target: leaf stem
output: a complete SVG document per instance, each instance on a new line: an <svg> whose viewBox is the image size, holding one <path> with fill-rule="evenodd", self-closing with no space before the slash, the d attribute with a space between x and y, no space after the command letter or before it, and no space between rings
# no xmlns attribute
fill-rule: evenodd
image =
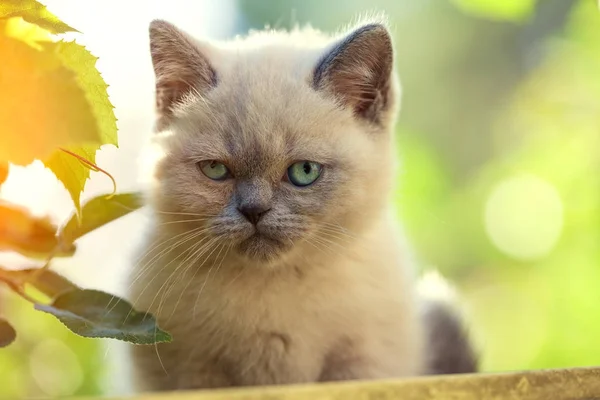
<svg viewBox="0 0 600 400"><path fill-rule="evenodd" d="M113 186L113 192L106 198L110 198L115 195L117 189L116 182L114 178L110 173L93 163L89 161L83 157L75 153L61 147L59 149L64 152L76 158L83 164L90 169L95 172L100 172L102 173L111 179Z"/></svg>
<svg viewBox="0 0 600 400"><path fill-rule="evenodd" d="M0 281L4 282L6 285L23 298L34 304L35 304L39 303L34 299L25 293L22 287L9 279L1 273L2 271L0 268Z"/></svg>

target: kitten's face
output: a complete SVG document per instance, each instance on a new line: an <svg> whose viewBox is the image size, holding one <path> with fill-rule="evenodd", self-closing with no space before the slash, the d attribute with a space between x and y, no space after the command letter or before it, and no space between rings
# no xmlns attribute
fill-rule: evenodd
<svg viewBox="0 0 600 400"><path fill-rule="evenodd" d="M264 49L264 60L256 57L258 50L244 54L222 52L209 63L210 87L197 96L184 95L168 112L168 128L157 136L165 155L156 168L157 188L154 201L161 219L166 219L173 228L196 229L206 243L218 243L230 253L260 262L275 261L286 255L298 252L335 250L335 244L358 229L385 205L391 173L389 135L385 132L392 119L381 113L358 115L356 108L340 106L340 101L316 88L315 68L323 56L313 53L313 68L294 70L293 57L286 61L283 55L278 66L268 59L276 54ZM360 102L362 112L369 105ZM386 110L394 108L388 103Z"/></svg>

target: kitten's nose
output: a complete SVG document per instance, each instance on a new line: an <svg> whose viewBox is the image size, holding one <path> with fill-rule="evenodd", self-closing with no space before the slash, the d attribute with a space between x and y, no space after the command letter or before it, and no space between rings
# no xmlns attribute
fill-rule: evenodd
<svg viewBox="0 0 600 400"><path fill-rule="evenodd" d="M250 222L255 225L260 221L261 217L268 212L270 208L262 206L251 205L249 206L244 206L238 207L238 211Z"/></svg>

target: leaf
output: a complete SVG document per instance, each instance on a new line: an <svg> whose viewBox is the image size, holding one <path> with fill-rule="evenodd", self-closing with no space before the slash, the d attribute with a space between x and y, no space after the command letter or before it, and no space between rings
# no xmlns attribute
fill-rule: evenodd
<svg viewBox="0 0 600 400"><path fill-rule="evenodd" d="M47 296L51 298L55 298L62 294L72 290L78 289L77 285L76 285L61 275L46 268L44 269L30 269L22 270L22 272L28 275L27 283L30 284Z"/></svg>
<svg viewBox="0 0 600 400"><path fill-rule="evenodd" d="M8 163L5 161L0 161L0 185L2 185L7 178L8 177L9 167Z"/></svg>
<svg viewBox="0 0 600 400"><path fill-rule="evenodd" d="M59 236L66 244L72 243L82 236L90 232L143 206L143 196L139 193L125 193L112 196L105 195L96 197L90 200L83 206L81 216L81 223L77 217L77 214L73 214L69 220L60 231Z"/></svg>
<svg viewBox="0 0 600 400"><path fill-rule="evenodd" d="M58 57L47 51L38 51L24 43L5 36L0 33L0 88L0 124L2 131L0 138L0 159L22 165L27 165L34 159L46 159L57 147L88 143L100 144L100 134L93 111L83 91L79 86L74 72L62 66Z"/></svg>
<svg viewBox="0 0 600 400"><path fill-rule="evenodd" d="M45 295L52 299L64 293L78 288L76 285L57 273L47 268L33 268L17 270L7 270L0 267L0 280L10 284L12 287L23 288L27 284L31 285Z"/></svg>
<svg viewBox="0 0 600 400"><path fill-rule="evenodd" d="M102 144L118 144L116 120L113 107L108 98L107 85L95 66L97 59L84 47L74 42L36 42L37 37L31 38L23 36L28 32L22 25L37 28L37 26L23 22L15 26L16 19L12 19L7 22L7 33L43 50L42 54L60 67L71 72L75 82L69 82L82 91L87 100L79 103L80 107L87 105L87 123L74 128L72 133L77 139L77 135L84 136L79 140L68 142L59 141L44 149L46 154L37 153L23 160L14 160L20 154L7 151L4 156L0 149L0 160L7 159L17 163L25 164L33 158L41 158L68 190L78 213L80 212L80 197L90 173L88 166L57 148L62 147L94 164L96 151ZM52 135L45 123L40 129L30 126L38 120L30 115L26 119L24 115L20 119L14 118L13 124L28 125L28 131L44 135L43 139L52 140ZM12 149L19 136L12 133ZM47 98L45 103L54 103L55 99ZM75 115L66 115L65 122ZM2 72L0 68L0 84L2 84ZM86 137L93 132L93 138ZM73 113L80 112L74 107ZM0 96L0 108L3 100ZM9 71L16 75L16 71ZM10 136L4 140L11 140ZM0 145L4 144L0 138Z"/></svg>
<svg viewBox="0 0 600 400"><path fill-rule="evenodd" d="M3 202L0 205L0 251L15 251L29 257L40 258L45 258L52 254L58 256L63 256L72 255L75 250L75 246L71 244L59 247L59 243L56 235L57 227L51 223L48 218L41 218L32 216L26 209Z"/></svg>
<svg viewBox="0 0 600 400"><path fill-rule="evenodd" d="M0 18L4 19L14 17L21 17L25 20L33 24L35 24L55 34L70 32L78 32L77 30L64 23L57 17L46 9L46 7L40 3L34 0L3 0L0 4Z"/></svg>
<svg viewBox="0 0 600 400"><path fill-rule="evenodd" d="M0 348L5 347L11 344L16 338L16 332L12 326L4 319L0 318Z"/></svg>
<svg viewBox="0 0 600 400"><path fill-rule="evenodd" d="M97 59L82 46L74 42L60 42L56 43L45 43L44 47L58 56L63 65L75 73L77 83L84 91L96 120L101 141L96 145L70 146L68 150L84 158L94 165L96 152L102 144L118 145L116 120L113 106L109 100L107 90L108 86L105 82L95 66ZM56 176L63 184L71 196L78 214L80 213L80 194L84 190L86 182L90 174L90 168L71 155L59 150L53 153L44 163Z"/></svg>
<svg viewBox="0 0 600 400"><path fill-rule="evenodd" d="M456 6L465 12L479 16L497 20L524 21L531 15L534 9L536 0L453 0Z"/></svg>
<svg viewBox="0 0 600 400"><path fill-rule="evenodd" d="M69 42L61 41L56 43L43 43L44 47L58 56L62 64L76 74L76 79L79 87L83 89L91 107L94 115L98 124L100 139L100 144L107 144L118 145L116 118L114 112L114 107L109 99L107 91L108 86L97 69L96 64L98 58L92 55L85 47L74 42Z"/></svg>
<svg viewBox="0 0 600 400"><path fill-rule="evenodd" d="M84 164L75 157L59 149L52 154L48 159L44 161L45 166L51 170L59 181L60 180L69 193L74 204L77 213L81 213L80 196L85 187L86 182L90 174L90 168ZM86 146L75 146L66 148L70 151L86 159L91 163L95 163L95 159L97 146L91 145Z"/></svg>
<svg viewBox="0 0 600 400"><path fill-rule="evenodd" d="M38 50L42 50L40 42L47 42L52 41L52 37L49 31L46 30L37 25L28 22L19 17L15 17L4 21L4 27L5 25L4 33L9 37L21 41Z"/></svg>
<svg viewBox="0 0 600 400"><path fill-rule="evenodd" d="M57 297L51 305L36 304L35 308L53 315L72 331L81 336L95 338L112 338L136 344L152 344L162 342L169 342L173 339L169 334L159 328L154 317L150 314L134 310L129 302L104 292L85 289L69 291Z"/></svg>

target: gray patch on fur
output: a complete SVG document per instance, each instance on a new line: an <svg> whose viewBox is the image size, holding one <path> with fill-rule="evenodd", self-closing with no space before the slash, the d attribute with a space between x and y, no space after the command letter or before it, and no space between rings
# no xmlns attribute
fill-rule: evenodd
<svg viewBox="0 0 600 400"><path fill-rule="evenodd" d="M448 374L471 373L478 372L478 360L462 321L456 312L452 310L450 305L441 302L429 301L423 304L423 317L427 331L426 374Z"/></svg>

